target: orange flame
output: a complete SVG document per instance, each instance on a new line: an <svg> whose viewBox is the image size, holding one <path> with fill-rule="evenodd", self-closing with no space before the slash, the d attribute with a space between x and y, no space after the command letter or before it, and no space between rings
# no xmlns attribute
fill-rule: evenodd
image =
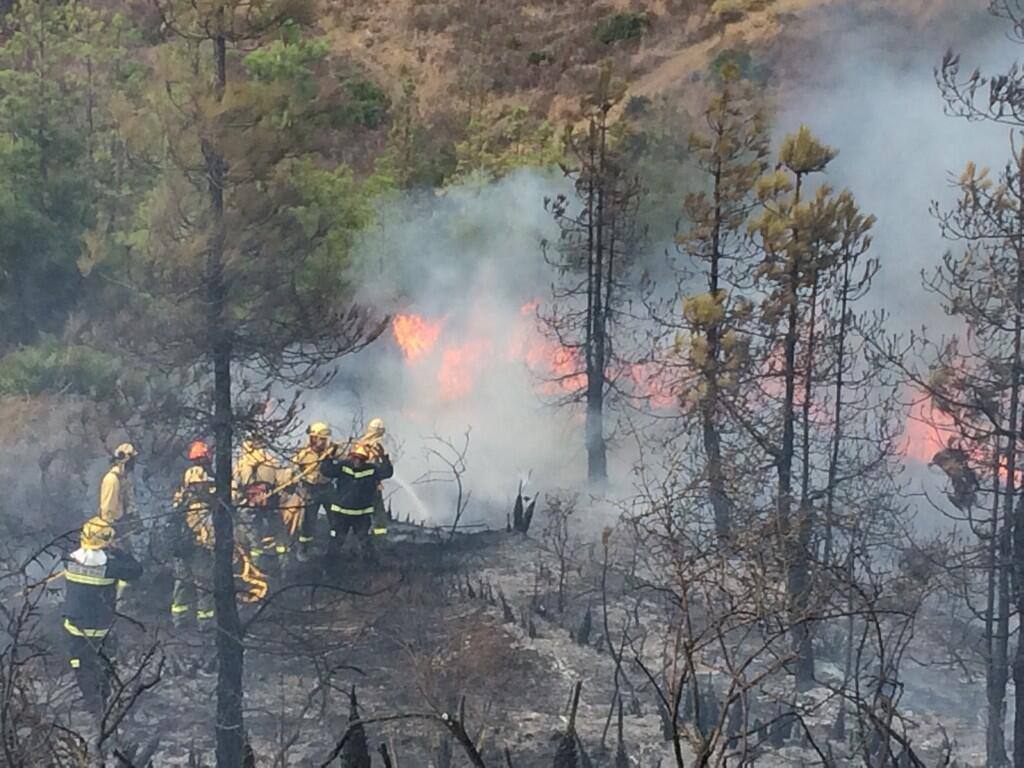
<svg viewBox="0 0 1024 768"><path fill-rule="evenodd" d="M629 366L628 375L633 385L634 391L648 402L651 407L660 410L666 410L678 406L679 398L676 394L672 385L664 371L656 363L640 363Z"/></svg>
<svg viewBox="0 0 1024 768"><path fill-rule="evenodd" d="M522 364L540 380L536 387L540 395L555 396L576 393L586 387L586 375L580 350L564 346L540 334L532 322L540 301L534 300L520 306L518 321L496 339L479 332L460 343L445 343L441 336L445 323L445 318L431 321L420 315L411 313L397 315L392 322L392 332L408 363L420 363L438 347L441 358L436 371L439 397L447 401L456 400L471 394L478 380L492 360L496 348L503 349L505 362ZM624 367L615 377L630 382L633 390L655 408L663 409L676 407L677 399L670 386L650 363Z"/></svg>
<svg viewBox="0 0 1024 768"><path fill-rule="evenodd" d="M918 394L915 398L908 415L902 448L903 457L917 460L926 464L931 462L932 458L946 447L948 439L956 434L955 424L952 417L933 407L926 395Z"/></svg>
<svg viewBox="0 0 1024 768"><path fill-rule="evenodd" d="M410 362L416 362L429 354L437 342L444 323L443 319L431 322L419 315L413 314L400 314L395 316L392 322L392 332L406 359Z"/></svg>
<svg viewBox="0 0 1024 768"><path fill-rule="evenodd" d="M461 345L444 348L437 378L442 398L446 400L453 400L468 395L472 390L479 375L484 368L492 348L488 340L473 340Z"/></svg>

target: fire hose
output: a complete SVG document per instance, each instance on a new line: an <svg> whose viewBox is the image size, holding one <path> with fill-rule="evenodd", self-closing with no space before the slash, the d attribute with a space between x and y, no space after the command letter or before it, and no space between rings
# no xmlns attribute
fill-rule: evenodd
<svg viewBox="0 0 1024 768"><path fill-rule="evenodd" d="M256 603L265 598L269 590L269 585L264 573L257 568L242 548L236 546L236 561L240 561L242 565L241 573L236 575L248 586L247 591L243 592L239 598L241 602L248 604Z"/></svg>

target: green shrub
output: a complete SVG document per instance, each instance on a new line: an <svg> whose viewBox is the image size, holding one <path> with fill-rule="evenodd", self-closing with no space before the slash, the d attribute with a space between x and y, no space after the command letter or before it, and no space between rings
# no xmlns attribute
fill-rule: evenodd
<svg viewBox="0 0 1024 768"><path fill-rule="evenodd" d="M733 68L738 74L741 79L748 80L762 86L767 83L771 73L769 67L756 62L749 50L727 49L717 54L709 66L712 76L716 80L720 80L726 67Z"/></svg>
<svg viewBox="0 0 1024 768"><path fill-rule="evenodd" d="M552 58L551 54L545 51L531 51L527 57L527 63L532 66L539 66L550 62Z"/></svg>
<svg viewBox="0 0 1024 768"><path fill-rule="evenodd" d="M345 83L345 88L347 95L345 106L346 117L349 122L372 130L383 124L391 105L391 100L385 91L376 83L364 77L351 77Z"/></svg>
<svg viewBox="0 0 1024 768"><path fill-rule="evenodd" d="M116 386L121 366L117 358L94 349L82 346L64 346L51 337L36 345L23 347L0 357L0 396L35 395L47 392L56 392L102 398L112 394Z"/></svg>
<svg viewBox="0 0 1024 768"><path fill-rule="evenodd" d="M643 36L649 28L650 20L645 13L633 12L622 12L605 18L598 22L595 31L595 37L607 46L616 42L637 39Z"/></svg>
<svg viewBox="0 0 1024 768"><path fill-rule="evenodd" d="M637 118L647 113L652 105L651 99L645 96L631 96L626 102L624 110L625 115L630 118Z"/></svg>

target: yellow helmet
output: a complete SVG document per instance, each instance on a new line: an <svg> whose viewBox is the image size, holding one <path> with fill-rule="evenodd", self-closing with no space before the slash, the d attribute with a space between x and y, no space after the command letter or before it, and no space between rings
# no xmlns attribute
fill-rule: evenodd
<svg viewBox="0 0 1024 768"><path fill-rule="evenodd" d="M372 438L380 438L386 433L386 427L384 421L380 418L374 418L367 424L366 436Z"/></svg>
<svg viewBox="0 0 1024 768"><path fill-rule="evenodd" d="M118 445L114 452L114 459L118 461L125 461L137 457L138 453L135 447L130 443L126 442Z"/></svg>
<svg viewBox="0 0 1024 768"><path fill-rule="evenodd" d="M112 543L114 536L114 529L107 521L100 517L96 516L87 521L82 528L80 538L80 544L83 549L94 550L101 550L108 546Z"/></svg>
<svg viewBox="0 0 1024 768"><path fill-rule="evenodd" d="M331 438L332 432L328 424L324 422L315 422L310 424L307 430L307 434L312 437Z"/></svg>

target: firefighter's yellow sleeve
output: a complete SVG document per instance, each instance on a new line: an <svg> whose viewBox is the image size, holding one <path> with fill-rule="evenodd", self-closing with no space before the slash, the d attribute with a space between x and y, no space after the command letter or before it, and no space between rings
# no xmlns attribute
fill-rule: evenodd
<svg viewBox="0 0 1024 768"><path fill-rule="evenodd" d="M122 515L120 492L120 479L115 472L109 471L103 478L100 493L99 516L107 522L116 522Z"/></svg>

